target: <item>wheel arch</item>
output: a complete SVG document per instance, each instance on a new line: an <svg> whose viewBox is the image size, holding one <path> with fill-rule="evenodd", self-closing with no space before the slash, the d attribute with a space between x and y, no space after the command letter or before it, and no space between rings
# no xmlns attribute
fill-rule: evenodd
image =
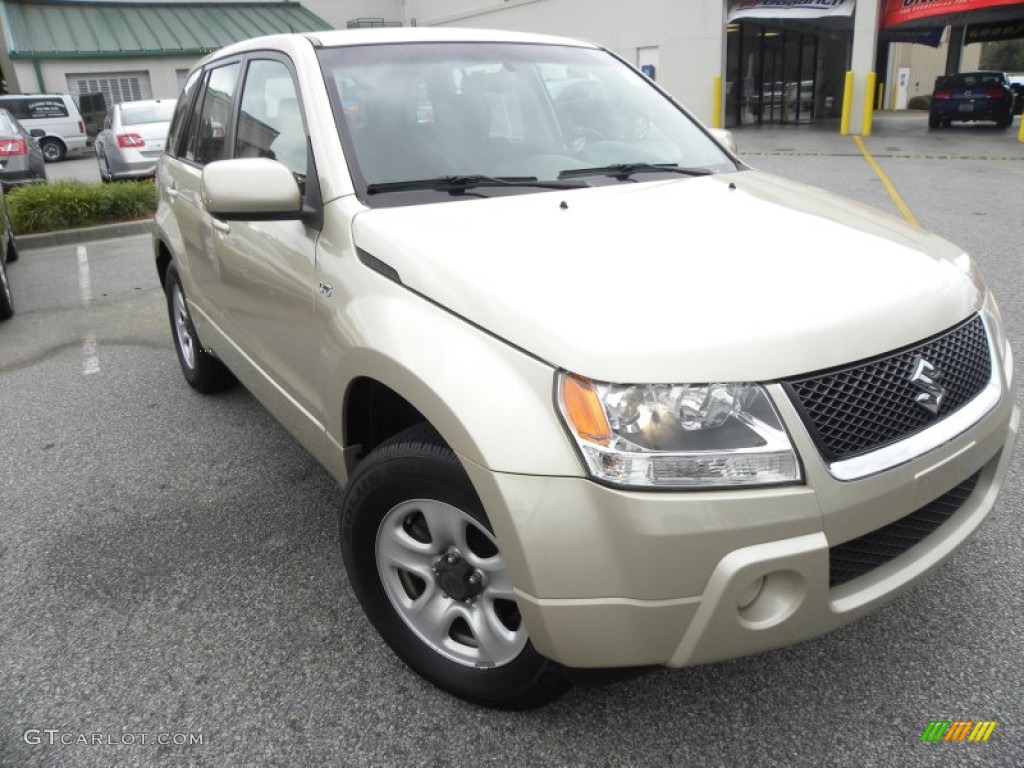
<svg viewBox="0 0 1024 768"><path fill-rule="evenodd" d="M479 462L483 459L483 451L457 413L427 387L422 385L396 362L368 351L368 357L376 358L373 364L362 366L364 372L351 378L345 386L340 424L340 432L346 451L348 473L378 445L409 427L422 423L432 427L448 447L458 454Z"/></svg>
<svg viewBox="0 0 1024 768"><path fill-rule="evenodd" d="M167 272L172 260L172 255L170 250L164 242L159 238L154 238L155 263L159 280L161 286L164 286Z"/></svg>
<svg viewBox="0 0 1024 768"><path fill-rule="evenodd" d="M41 146L46 143L52 143L59 144L62 149L62 155L66 157L68 150L68 146L65 140L61 136L54 134L48 134L38 140L38 142Z"/></svg>
<svg viewBox="0 0 1024 768"><path fill-rule="evenodd" d="M419 423L430 423L424 415L407 399L376 379L368 376L359 376L350 382L344 399L342 424L344 444L348 446L360 446L357 459L362 458L383 442L407 428Z"/></svg>
<svg viewBox="0 0 1024 768"><path fill-rule="evenodd" d="M328 403L328 434L343 447L348 472L375 446L405 428L421 422L429 424L461 459L494 471L544 475L579 475L581 468L554 411L552 371L543 364L527 358L507 346L486 341L482 345L462 347L463 359L439 366L438 355L423 344L402 345L408 354L404 357L380 346L348 350L337 360L339 385L333 402ZM454 326L455 333L476 333L467 326Z"/></svg>

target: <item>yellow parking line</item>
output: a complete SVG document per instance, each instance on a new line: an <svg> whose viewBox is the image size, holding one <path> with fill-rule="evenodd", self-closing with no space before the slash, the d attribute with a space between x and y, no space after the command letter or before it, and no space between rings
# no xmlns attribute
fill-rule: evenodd
<svg viewBox="0 0 1024 768"><path fill-rule="evenodd" d="M853 139L858 148L882 184L900 212L907 221L916 226L920 226L919 222L900 195L891 181L869 152L860 136L854 134Z"/></svg>

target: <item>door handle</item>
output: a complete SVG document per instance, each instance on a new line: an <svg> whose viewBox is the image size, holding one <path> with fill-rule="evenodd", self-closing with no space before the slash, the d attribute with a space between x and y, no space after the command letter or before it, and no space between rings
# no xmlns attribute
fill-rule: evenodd
<svg viewBox="0 0 1024 768"><path fill-rule="evenodd" d="M228 223L215 218L211 219L213 227L218 231L225 235L230 234L230 226Z"/></svg>
<svg viewBox="0 0 1024 768"><path fill-rule="evenodd" d="M173 180L166 187L166 191L169 198L173 200L177 197L179 193L176 188L176 184Z"/></svg>

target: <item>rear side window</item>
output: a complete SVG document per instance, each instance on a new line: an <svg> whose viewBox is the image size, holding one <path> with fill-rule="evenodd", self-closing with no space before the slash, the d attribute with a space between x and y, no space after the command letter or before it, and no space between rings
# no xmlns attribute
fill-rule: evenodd
<svg viewBox="0 0 1024 768"><path fill-rule="evenodd" d="M63 101L59 100L35 100L26 102L26 106L27 116L32 119L68 117L69 113Z"/></svg>
<svg viewBox="0 0 1024 768"><path fill-rule="evenodd" d="M227 158L227 135L240 66L237 62L211 71L200 99L196 103L196 108L190 121L185 158L200 165Z"/></svg>
<svg viewBox="0 0 1024 768"><path fill-rule="evenodd" d="M179 98L170 126L167 144L167 153L177 157L181 151L180 141L202 73L201 70L196 70L186 81L182 93Z"/></svg>
<svg viewBox="0 0 1024 768"><path fill-rule="evenodd" d="M9 98L0 100L0 107L4 108L11 112L13 116L21 120L30 119L60 118L69 116L68 110L62 99L56 98Z"/></svg>

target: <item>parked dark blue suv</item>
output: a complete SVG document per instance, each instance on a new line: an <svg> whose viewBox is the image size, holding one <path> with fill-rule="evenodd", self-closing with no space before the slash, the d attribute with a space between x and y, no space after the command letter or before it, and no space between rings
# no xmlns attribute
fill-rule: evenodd
<svg viewBox="0 0 1024 768"><path fill-rule="evenodd" d="M933 129L949 125L954 121L995 121L1000 128L1008 128L1013 120L1015 94L1005 73L993 71L952 74L937 78L933 93L929 117L929 128Z"/></svg>

